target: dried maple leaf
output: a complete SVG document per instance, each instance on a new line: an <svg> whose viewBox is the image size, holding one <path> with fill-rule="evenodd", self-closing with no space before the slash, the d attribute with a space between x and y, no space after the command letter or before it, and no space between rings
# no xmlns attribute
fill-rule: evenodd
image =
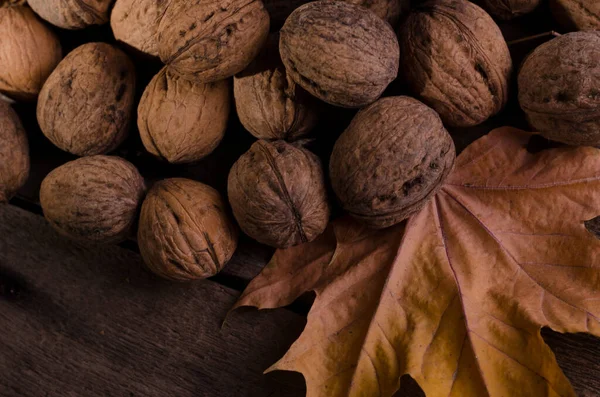
<svg viewBox="0 0 600 397"><path fill-rule="evenodd" d="M444 396L575 396L570 383L560 369L553 354L539 333L543 325L560 332L586 332L600 336L600 242L586 230L583 222L600 214L600 151L592 148L551 149L533 155L525 149L530 134L504 127L475 142L458 158L456 168L441 191L406 224L379 231L366 230L347 218L335 221L323 236L315 242L277 252L262 273L253 280L236 305L272 308L289 304L305 291L314 290L317 295L304 332L283 358L268 370L294 370L304 374L309 396L391 396L398 388L402 374L411 374L429 397Z"/></svg>

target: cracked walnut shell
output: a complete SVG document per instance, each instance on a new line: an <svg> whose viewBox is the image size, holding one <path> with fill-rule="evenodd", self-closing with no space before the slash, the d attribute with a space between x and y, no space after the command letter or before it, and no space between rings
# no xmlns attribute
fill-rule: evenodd
<svg viewBox="0 0 600 397"><path fill-rule="evenodd" d="M29 175L30 163L28 142L26 133L17 114L8 103L0 100L0 142L3 142L0 146L0 203L9 201L24 184L27 180Z"/></svg>
<svg viewBox="0 0 600 397"><path fill-rule="evenodd" d="M173 178L157 182L150 190L142 206L138 230L138 242L141 254L148 267L159 276L176 281L182 281L206 278L217 274L232 257L237 246L237 229L230 219L225 204L216 190L202 183L182 178Z"/></svg>
<svg viewBox="0 0 600 397"><path fill-rule="evenodd" d="M54 25L66 29L81 29L93 25L101 25L109 21L110 7L114 0L27 0L30 7L42 18Z"/></svg>
<svg viewBox="0 0 600 397"><path fill-rule="evenodd" d="M336 142L330 159L330 175L332 186L344 209L357 219L373 228L384 228L398 223L419 211L438 190L453 167L455 156L454 144L435 111L413 98L401 96L383 98L358 113Z"/></svg>

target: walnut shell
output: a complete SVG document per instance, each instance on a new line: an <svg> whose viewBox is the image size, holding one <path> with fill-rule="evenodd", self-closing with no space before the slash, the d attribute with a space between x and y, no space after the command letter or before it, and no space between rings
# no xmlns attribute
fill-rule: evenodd
<svg viewBox="0 0 600 397"><path fill-rule="evenodd" d="M364 7L368 9L375 14L389 23L393 26L396 26L403 15L407 13L410 7L409 0L342 0L348 3Z"/></svg>
<svg viewBox="0 0 600 397"><path fill-rule="evenodd" d="M230 80L224 80L212 83L198 83L183 79L172 74L166 66L153 78L145 90L138 107L138 126L144 147L151 153L172 163L187 163L199 160L212 153L222 140L226 130L230 108Z"/></svg>
<svg viewBox="0 0 600 397"><path fill-rule="evenodd" d="M212 188L199 182L181 178L161 180L151 188L142 206L138 232L138 242L141 254L148 267L159 276L176 281L183 281L210 277L219 272L233 255L237 245L237 229L228 216L226 206L218 192Z"/></svg>
<svg viewBox="0 0 600 397"><path fill-rule="evenodd" d="M540 5L541 0L482 0L482 7L493 16L494 16L502 20L508 20L530 13Z"/></svg>
<svg viewBox="0 0 600 397"><path fill-rule="evenodd" d="M127 136L134 101L135 75L133 64L123 52L112 46L104 43L89 43L76 48L63 59L47 80L40 93L37 106L37 117L41 130L50 141L61 149L80 156L107 153L116 148Z"/></svg>
<svg viewBox="0 0 600 397"><path fill-rule="evenodd" d="M34 100L37 96L45 81L52 71L60 61L62 57L61 43L51 30L46 27L28 7L17 5L0 6L0 36L2 40L2 51L0 51L0 93L17 100Z"/></svg>
<svg viewBox="0 0 600 397"><path fill-rule="evenodd" d="M54 25L66 29L81 29L93 25L101 25L109 21L110 7L114 0L27 0L29 5L40 17Z"/></svg>
<svg viewBox="0 0 600 397"><path fill-rule="evenodd" d="M160 23L158 45L160 58L164 63L169 64L174 73L203 82L217 81L230 77L246 68L259 52L266 41L269 30L269 16L261 0L226 0L214 1L194 0L190 1L171 2Z"/></svg>
<svg viewBox="0 0 600 397"><path fill-rule="evenodd" d="M158 57L158 27L168 4L168 0L117 0L112 11L110 21L111 28L116 39L143 53L153 56Z"/></svg>
<svg viewBox="0 0 600 397"><path fill-rule="evenodd" d="M112 243L121 241L127 238L136 220L137 212L145 191L144 180L135 167L124 159L114 156L99 155L80 158L62 165L48 174L41 184L40 193L40 201L45 217L58 232L72 239L103 243Z"/></svg>
<svg viewBox="0 0 600 397"><path fill-rule="evenodd" d="M597 0L550 0L550 7L555 18L564 28L570 31L587 30L600 30L600 2Z"/></svg>
<svg viewBox="0 0 600 397"><path fill-rule="evenodd" d="M30 166L29 152L27 136L18 116L8 103L0 101L0 142L3 142L0 146L0 203L6 202L12 198L28 179Z"/></svg>
<svg viewBox="0 0 600 397"><path fill-rule="evenodd" d="M373 228L384 228L400 222L419 211L439 189L452 168L455 160L455 149L452 139L445 129L437 113L422 103L410 97L384 97L358 113L336 142L330 161L330 175L332 186L344 209L357 219Z"/></svg>
<svg viewBox="0 0 600 397"><path fill-rule="evenodd" d="M521 68L518 79L520 105L525 112L529 122L534 129L547 138L572 145L600 145L600 63L600 32L596 31L570 33L556 38L536 48L526 59Z"/></svg>
<svg viewBox="0 0 600 397"><path fill-rule="evenodd" d="M403 55L403 74L411 90L427 104L437 111L445 124L458 127L466 127L480 124L503 109L508 99L508 88L512 67L512 63L509 50L500 30L490 16L481 8L465 0L433 0L423 4L409 15L400 33L400 42Z"/></svg>
<svg viewBox="0 0 600 397"><path fill-rule="evenodd" d="M280 54L289 76L310 93L328 103L344 107L361 107L375 101L383 92L390 82L396 78L399 61L399 49L396 35L390 25L364 8L339 1L315 1L302 6L295 10L286 21L280 33Z"/></svg>
<svg viewBox="0 0 600 397"><path fill-rule="evenodd" d="M324 177L319 159L306 149L289 144L284 141L258 141L233 165L228 178L228 196L235 217L243 231L258 242L279 248L283 248L311 241L321 234L326 228L330 213Z"/></svg>
<svg viewBox="0 0 600 397"><path fill-rule="evenodd" d="M315 127L319 115L317 102L288 76L279 55L279 34L273 34L263 51L248 68L234 77L234 94L237 113L242 124L252 135L260 139L285 139L291 141L306 135Z"/></svg>

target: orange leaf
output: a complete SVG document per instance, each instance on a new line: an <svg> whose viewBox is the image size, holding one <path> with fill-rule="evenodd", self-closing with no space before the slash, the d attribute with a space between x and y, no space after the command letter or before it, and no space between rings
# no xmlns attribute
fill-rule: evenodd
<svg viewBox="0 0 600 397"><path fill-rule="evenodd" d="M509 127L496 130L468 147L457 160L456 168L440 192L405 225L378 231L366 230L347 218L335 221L321 238L303 246L277 251L269 265L252 281L236 305L268 308L286 305L308 289L318 293L308 317L307 328L282 359L269 369L301 371L306 379L308 396L390 396L398 389L401 375L410 374L430 397L533 396L575 396L570 384L560 369L553 354L539 333L544 325L560 332L586 332L600 336L600 243L582 224L600 213L600 151L592 148L553 149L534 154L525 151L530 135Z"/></svg>

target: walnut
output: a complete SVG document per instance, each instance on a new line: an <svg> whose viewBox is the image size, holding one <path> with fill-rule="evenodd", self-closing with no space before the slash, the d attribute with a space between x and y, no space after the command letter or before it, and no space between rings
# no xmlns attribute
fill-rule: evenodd
<svg viewBox="0 0 600 397"><path fill-rule="evenodd" d="M126 160L113 156L96 155L77 159L60 166L48 174L41 184L40 193L40 201L45 217L56 230L63 235L72 239L101 243L112 243L121 241L127 238L136 220L137 212L145 191L144 180L135 167Z"/></svg>
<svg viewBox="0 0 600 397"><path fill-rule="evenodd" d="M30 7L42 18L54 25L66 29L81 29L93 25L101 25L109 21L110 7L114 0L27 0Z"/></svg>
<svg viewBox="0 0 600 397"><path fill-rule="evenodd" d="M226 80L206 84L188 81L170 73L169 68L165 67L153 78L145 90L138 107L138 128L144 145L149 152L172 163L187 163L199 160L211 153L219 144L224 136L228 121L230 106L230 82Z"/></svg>
<svg viewBox="0 0 600 397"><path fill-rule="evenodd" d="M251 134L260 139L279 139L294 140L306 135L314 128L318 119L318 105L314 99L288 76L281 61L278 48L279 40L279 34L273 34L263 51L248 68L234 77L234 94L237 113L242 124Z"/></svg>
<svg viewBox="0 0 600 397"><path fill-rule="evenodd" d="M526 14L531 12L539 6L542 0L482 0L482 7L492 15L502 20L509 20Z"/></svg>
<svg viewBox="0 0 600 397"><path fill-rule="evenodd" d="M153 56L158 57L158 27L164 13L168 4L168 0L117 0L112 11L110 21L111 28L116 39L143 53Z"/></svg>
<svg viewBox="0 0 600 397"><path fill-rule="evenodd" d="M284 141L256 141L247 153L241 156L231 169L228 180L228 196L235 217L243 231L258 242L279 248L283 248L311 241L323 232L328 222L330 213L324 177L319 159L306 149L289 144Z"/></svg>
<svg viewBox="0 0 600 397"><path fill-rule="evenodd" d="M384 228L400 222L420 210L431 197L436 193L451 170L455 159L455 150L453 142L435 111L413 98L400 96L383 98L359 112L339 138L334 147L330 162L330 175L332 186L344 209L357 219L374 228Z"/></svg>
<svg viewBox="0 0 600 397"><path fill-rule="evenodd" d="M518 79L520 105L525 112L529 122L534 129L547 138L572 145L600 145L600 63L600 32L596 31L570 33L556 38L536 48L526 59L521 68Z"/></svg>
<svg viewBox="0 0 600 397"><path fill-rule="evenodd" d="M269 30L269 16L261 0L229 0L211 1L196 0L190 1L171 2L159 25L159 34L158 47L161 60L170 66L174 73L202 82L209 82L221 80L230 77L246 68L259 52L266 40Z"/></svg>
<svg viewBox="0 0 600 397"><path fill-rule="evenodd" d="M570 31L587 30L600 30L600 2L597 0L550 0L550 7L555 18L564 28Z"/></svg>
<svg viewBox="0 0 600 397"><path fill-rule="evenodd" d="M399 35L403 58L403 74L412 91L427 104L435 109L446 124L451 126L464 127L478 125L502 110L508 100L508 86L512 68L512 62L508 48L500 30L489 15L479 7L465 0L433 0L423 4L409 15Z"/></svg>
<svg viewBox="0 0 600 397"><path fill-rule="evenodd" d="M134 99L135 83L135 74L133 64L123 52L105 43L89 43L76 48L64 58L47 80L40 93L37 108L37 118L41 129L47 138L61 149L80 156L106 153L116 148L127 136Z"/></svg>
<svg viewBox="0 0 600 397"><path fill-rule="evenodd" d="M409 0L342 0L348 3L364 7L368 9L381 18L389 22L392 26L396 26L403 15L407 13L410 7Z"/></svg>
<svg viewBox="0 0 600 397"><path fill-rule="evenodd" d="M12 198L28 179L30 166L28 142L25 131L18 116L8 103L0 101L0 139L1 143L0 148L0 203L6 202Z"/></svg>
<svg viewBox="0 0 600 397"><path fill-rule="evenodd" d="M0 93L17 100L35 100L45 80L60 61L62 57L61 45L56 36L39 19L29 8L17 3L0 3L0 36L2 40L2 51L0 51Z"/></svg>
<svg viewBox="0 0 600 397"><path fill-rule="evenodd" d="M396 35L390 25L364 8L339 1L315 1L299 7L289 16L280 33L280 53L288 74L297 83L313 95L331 104L344 107L361 107L375 101L383 92L390 82L396 78L399 61L399 49Z"/></svg>
<svg viewBox="0 0 600 397"><path fill-rule="evenodd" d="M138 242L141 254L148 267L159 276L178 281L183 281L210 277L219 272L232 256L237 246L237 229L228 216L226 206L218 192L212 188L199 182L181 178L161 180L151 188L142 206L138 232Z"/></svg>

